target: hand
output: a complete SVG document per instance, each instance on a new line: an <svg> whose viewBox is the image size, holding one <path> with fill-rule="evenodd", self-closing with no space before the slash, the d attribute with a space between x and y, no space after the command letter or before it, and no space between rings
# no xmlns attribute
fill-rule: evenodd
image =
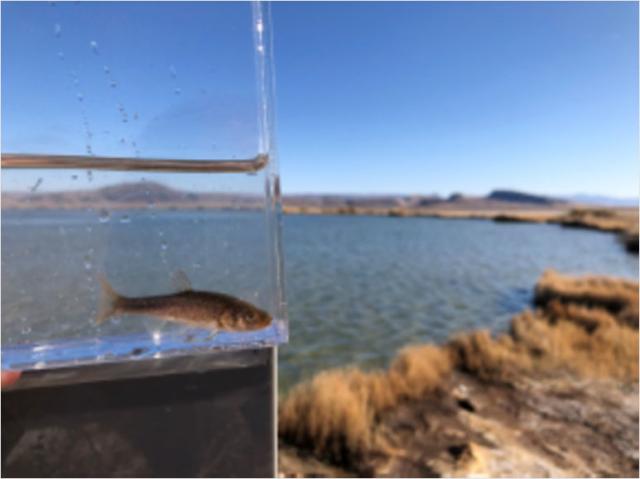
<svg viewBox="0 0 640 479"><path fill-rule="evenodd" d="M16 383L22 373L19 371L1 371L1 380L0 389L4 389L9 387Z"/></svg>

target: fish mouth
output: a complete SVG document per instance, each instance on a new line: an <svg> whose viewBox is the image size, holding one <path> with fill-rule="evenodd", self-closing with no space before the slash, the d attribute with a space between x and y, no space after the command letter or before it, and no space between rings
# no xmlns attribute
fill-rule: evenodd
<svg viewBox="0 0 640 479"><path fill-rule="evenodd" d="M264 314L266 315L260 317L258 321L253 325L252 330L258 330L263 329L269 326L272 322L272 317L268 315Z"/></svg>

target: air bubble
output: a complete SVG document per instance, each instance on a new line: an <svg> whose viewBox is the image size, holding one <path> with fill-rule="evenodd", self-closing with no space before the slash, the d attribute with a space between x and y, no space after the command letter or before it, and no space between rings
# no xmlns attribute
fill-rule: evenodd
<svg viewBox="0 0 640 479"><path fill-rule="evenodd" d="M161 342L162 336L160 332L158 331L154 331L152 334L152 338L155 345L159 345Z"/></svg>
<svg viewBox="0 0 640 479"><path fill-rule="evenodd" d="M87 173L87 177L90 182L93 180L93 174L91 170L87 170L86 175ZM92 151L91 154L93 154Z"/></svg>
<svg viewBox="0 0 640 479"><path fill-rule="evenodd" d="M42 361L38 361L34 366L34 369L42 369L46 367L46 362Z"/></svg>
<svg viewBox="0 0 640 479"><path fill-rule="evenodd" d="M175 68L172 64L169 69L170 73L173 78L175 78L177 77L177 73Z"/></svg>
<svg viewBox="0 0 640 479"><path fill-rule="evenodd" d="M110 82L110 86L111 88L115 88L117 87L117 83L116 81L112 79Z"/></svg>
<svg viewBox="0 0 640 479"><path fill-rule="evenodd" d="M109 74L110 73L110 69L107 65L103 66L103 70L105 74Z"/></svg>
<svg viewBox="0 0 640 479"><path fill-rule="evenodd" d="M58 39L61 35L62 29L60 24L55 24L54 27L54 34Z"/></svg>
<svg viewBox="0 0 640 479"><path fill-rule="evenodd" d="M86 147L86 151L88 155L93 156L94 154L92 148L90 144L87 144ZM90 176L89 174L88 176Z"/></svg>
<svg viewBox="0 0 640 479"><path fill-rule="evenodd" d="M60 60L64 60L64 53L60 51L60 52L57 53L57 55Z"/></svg>
<svg viewBox="0 0 640 479"><path fill-rule="evenodd" d="M137 112L134 112L133 117L134 120L138 120L139 116Z"/></svg>
<svg viewBox="0 0 640 479"><path fill-rule="evenodd" d="M77 93L77 97L78 101L83 102L84 98L84 95L81 93Z"/></svg>
<svg viewBox="0 0 640 479"><path fill-rule="evenodd" d="M31 327L27 325L21 329L22 334L29 334L32 330L32 328Z"/></svg>
<svg viewBox="0 0 640 479"><path fill-rule="evenodd" d="M162 240L160 245L162 250L165 251L168 249L168 243L164 240Z"/></svg>
<svg viewBox="0 0 640 479"><path fill-rule="evenodd" d="M98 54L98 44L97 42L92 40L89 44L90 46L90 47L95 54Z"/></svg>
<svg viewBox="0 0 640 479"><path fill-rule="evenodd" d="M180 88L176 88L175 90L174 88L174 94L177 95L181 95L182 92Z"/></svg>
<svg viewBox="0 0 640 479"><path fill-rule="evenodd" d="M89 255L85 255L84 258L84 264L85 270L90 271L92 268L92 261L90 256Z"/></svg>
<svg viewBox="0 0 640 479"><path fill-rule="evenodd" d="M121 144L126 144L126 142L125 138L121 138L120 141Z"/></svg>
<svg viewBox="0 0 640 479"><path fill-rule="evenodd" d="M131 220L129 216L127 215L125 215L120 218L120 223L126 224L131 222Z"/></svg>
<svg viewBox="0 0 640 479"><path fill-rule="evenodd" d="M99 219L100 223L105 223L109 222L110 218L110 214L107 210L103 209L101 209L99 215Z"/></svg>

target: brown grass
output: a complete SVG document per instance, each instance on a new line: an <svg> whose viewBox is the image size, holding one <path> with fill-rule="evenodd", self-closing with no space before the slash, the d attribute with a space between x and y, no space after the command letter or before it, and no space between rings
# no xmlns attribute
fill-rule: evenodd
<svg viewBox="0 0 640 479"><path fill-rule="evenodd" d="M603 231L620 232L627 232L638 231L638 211L633 209L588 208L575 208L553 221L569 227L574 227L594 229Z"/></svg>
<svg viewBox="0 0 640 479"><path fill-rule="evenodd" d="M408 346L399 352L388 370L367 372L354 368L325 371L293 388L280 405L279 432L284 441L310 450L333 463L345 465L356 464L363 453L376 448L376 428L380 415L386 410L407 401L418 400L444 387L445 380L454 369L470 374L483 381L506 382L518 381L523 375L554 374L562 371L588 378L610 377L627 382L638 381L638 283L602 277L569 278L550 271L542 276L536 288L536 300L540 308L535 311L526 311L512 318L510 331L495 338L487 331L478 331L459 335L443 346L425 345Z"/></svg>
<svg viewBox="0 0 640 479"><path fill-rule="evenodd" d="M364 372L355 368L338 369L321 372L310 381L299 384L290 391L280 408L279 423L279 433L286 441L313 450L318 456L329 456L333 463L346 464L355 460L373 445L373 426L382 411L398 404L401 400L416 399L436 389L444 377L451 371L452 365L448 351L431 345L407 347L401 350L388 371Z"/></svg>
<svg viewBox="0 0 640 479"><path fill-rule="evenodd" d="M547 270L535 286L535 304L545 307L552 301L583 306L592 309L599 309L607 311L623 324L638 327L638 284L627 280L607 277L590 276L574 278L561 275L552 270Z"/></svg>

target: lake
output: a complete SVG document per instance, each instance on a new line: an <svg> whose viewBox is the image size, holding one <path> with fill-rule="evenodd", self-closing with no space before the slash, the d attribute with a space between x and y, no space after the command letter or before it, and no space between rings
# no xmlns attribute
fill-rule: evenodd
<svg viewBox="0 0 640 479"><path fill-rule="evenodd" d="M280 386L282 390L322 369L348 364L370 367L384 366L402 345L426 341L441 342L458 331L480 328L502 331L513 315L531 304L534 284L549 266L568 274L597 273L637 279L638 257L626 253L613 234L542 224L505 224L482 220L348 216L287 216L283 219L286 287L290 324L290 343L280 349ZM149 356L196 347L231 347L273 344L287 336L282 324L254 333L223 333L195 336L192 329L149 318L123 317L95 325L101 292L96 276L104 273L118 291L134 296L172 293L172 274L182 269L197 289L230 293L269 310L274 285L265 237L266 227L264 213L207 211L113 211L106 221L99 211L69 210L2 211L2 330L3 354L8 346L25 346L2 356L4 367L39 353L44 367L51 360L97 357L101 360ZM124 333L130 336L126 342L119 339Z"/></svg>
<svg viewBox="0 0 640 479"><path fill-rule="evenodd" d="M295 382L325 368L351 364L367 367L385 366L399 348L410 343L441 342L458 331L481 328L501 331L507 327L512 316L531 305L534 285L545 269L550 267L567 274L595 273L638 279L638 257L625 252L615 235L594 231L564 228L556 225L514 223L506 224L483 220L462 219L368 217L364 216L285 216L284 221L285 268L290 327L290 343L279 350L280 389L285 390Z"/></svg>

